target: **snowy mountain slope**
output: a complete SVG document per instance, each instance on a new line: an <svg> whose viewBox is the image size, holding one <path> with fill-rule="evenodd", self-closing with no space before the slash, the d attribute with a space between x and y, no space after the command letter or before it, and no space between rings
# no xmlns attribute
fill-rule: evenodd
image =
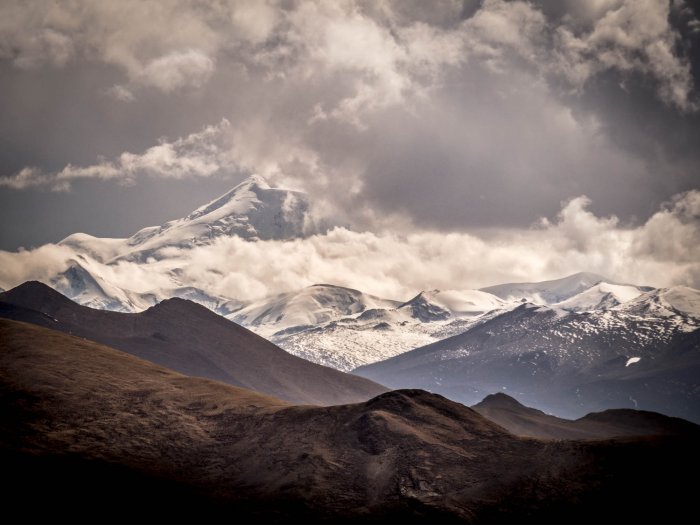
<svg viewBox="0 0 700 525"><path fill-rule="evenodd" d="M312 361L346 371L361 365L385 359L463 331L489 312L499 311L512 306L492 295L475 290L422 292L409 301L402 303L378 299L356 291L325 286L321 288L311 287L294 294L286 294L279 299L248 307L229 317L262 335L267 334L272 341L291 353ZM350 292L360 299L355 302L340 299ZM323 291L323 305L319 307L318 290ZM311 304L300 302L298 298L307 299L313 293ZM243 316L252 310L259 317ZM277 304L284 304L285 308L278 308ZM294 309L287 305L294 302Z"/></svg>
<svg viewBox="0 0 700 525"><path fill-rule="evenodd" d="M538 304L546 304L551 305L565 301L587 290L600 283L605 283L611 285L623 285L595 273L580 272L564 278L555 280L529 283L509 283L482 288L481 291L487 292L506 300L526 300ZM650 288L641 287L642 291L649 291Z"/></svg>
<svg viewBox="0 0 700 525"><path fill-rule="evenodd" d="M268 337L280 332L290 332L303 330L346 317L351 317L371 309L392 308L398 306L398 302L380 298L351 289L332 285L318 284L296 291L275 296L246 306L228 316L231 320L255 330L258 334Z"/></svg>
<svg viewBox="0 0 700 525"><path fill-rule="evenodd" d="M220 197L200 207L184 218L168 222L161 226L144 228L126 240L127 248L120 256L131 260L146 260L149 256L158 259L162 257L160 250L167 247L188 248L198 245L207 244L222 236L238 236L246 239L279 240L298 238L317 231L309 216L309 203L304 193L295 191L270 187L264 178L254 175Z"/></svg>
<svg viewBox="0 0 700 525"><path fill-rule="evenodd" d="M236 236L251 240L283 240L302 237L323 230L310 216L308 198L303 192L271 187L263 177L253 175L223 195L200 207L185 217L170 221L160 226L145 227L127 239L98 238L82 233L73 234L60 241L59 245L73 249L77 253L88 256L100 262L108 263L123 259L143 262L149 258L160 259L167 256L160 252L165 248L185 249L210 243L221 236Z"/></svg>
<svg viewBox="0 0 700 525"><path fill-rule="evenodd" d="M578 312L600 310L611 308L632 300L645 293L643 289L639 287L628 285L616 285L605 282L601 282L588 289L561 302L555 303L555 306L567 310Z"/></svg>
<svg viewBox="0 0 700 525"><path fill-rule="evenodd" d="M660 292L658 294L662 303L664 303L677 312L683 313L698 318L700 317L700 291L686 286L676 286Z"/></svg>
<svg viewBox="0 0 700 525"><path fill-rule="evenodd" d="M345 371L349 371L360 366L390 358L424 345L432 343L453 335L460 333L502 311L498 310L481 315L433 321L424 321L413 318L407 319L406 312L401 309L392 310L369 310L356 318L346 318L302 331L272 335L271 340L284 349L293 354L308 360Z"/></svg>
<svg viewBox="0 0 700 525"><path fill-rule="evenodd" d="M577 417L589 411L615 407L643 408L700 421L700 316L666 308L662 303L672 300L689 310L697 298L698 290L676 288L650 292L612 309L579 313L527 303L476 325L465 332L379 363L358 368L356 373L395 388L422 388L437 392L467 404L473 404L488 392L501 391L509 392L544 410L567 417Z"/></svg>
<svg viewBox="0 0 700 525"><path fill-rule="evenodd" d="M110 282L109 278L101 274L100 265L96 264L88 258L78 254L66 270L52 277L47 284L72 300L84 306L98 309L132 313L145 310L164 300L176 297L193 301L223 315L227 314L233 309L238 309L243 305L232 298L211 295L196 287L179 285L174 281L171 287L154 289L148 292L140 293L120 287Z"/></svg>
<svg viewBox="0 0 700 525"><path fill-rule="evenodd" d="M630 314L649 316L673 317L680 315L685 315L696 318L700 318L700 291L684 286L678 286L670 288L653 290L642 295L636 299L621 305L615 309Z"/></svg>
<svg viewBox="0 0 700 525"><path fill-rule="evenodd" d="M409 312L410 317L426 322L448 319L449 317L475 316L504 306L506 303L495 295L477 290L464 290L460 291L452 290L441 291L436 290L422 292L412 299L400 306L399 310Z"/></svg>
<svg viewBox="0 0 700 525"><path fill-rule="evenodd" d="M56 290L78 303L92 308L125 312L130 312L143 310L158 302L154 295L153 299L129 291L114 285L94 271L90 271L88 262L84 257L80 257L82 264L77 260L72 261L68 269L55 276L48 283Z"/></svg>
<svg viewBox="0 0 700 525"><path fill-rule="evenodd" d="M99 238L83 233L75 233L60 241L57 245L70 248L77 254L89 257L101 263L105 263L110 260L120 255L127 247L127 240L118 238Z"/></svg>

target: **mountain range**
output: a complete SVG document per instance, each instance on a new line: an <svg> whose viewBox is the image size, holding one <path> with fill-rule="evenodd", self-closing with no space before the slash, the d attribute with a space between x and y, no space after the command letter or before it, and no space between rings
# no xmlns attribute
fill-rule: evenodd
<svg viewBox="0 0 700 525"><path fill-rule="evenodd" d="M514 394L528 404L557 415L576 418L588 412L614 408L640 408L700 421L700 320L695 309L700 302L700 292L687 288L678 287L668 290L654 290L615 307L595 311L577 312L526 302L511 310L485 320L467 331L380 362L358 368L355 373L390 386L421 388L437 392L466 404L473 404L489 394L498 391Z"/></svg>
<svg viewBox="0 0 700 525"><path fill-rule="evenodd" d="M388 390L368 380L300 359L282 350L263 338L193 302L176 298L167 300L141 313L118 313L80 306L47 286L37 282L28 282L0 295L0 317L32 323L97 342L188 375L206 378L253 390L294 403L328 405L362 401Z"/></svg>
<svg viewBox="0 0 700 525"><path fill-rule="evenodd" d="M222 295L189 282L182 253L237 237L244 242L291 240L324 231L325 226L313 219L312 202L301 192L272 187L262 178L255 175L218 198L193 211L185 217L139 231L127 239L102 239L83 234L74 234L57 244L71 254L69 268L43 278L45 283L80 304L98 309L150 316L160 308L174 308L178 298L190 300L257 333L288 352L314 363L363 376L393 388L422 388L470 405L496 391L514 394L528 404L562 417L577 418L588 412L610 408L641 408L700 421L698 358L700 351L700 291L680 286L663 290L616 281L586 271L552 281L501 284L476 290L423 290L408 298L383 298L334 284L318 284L252 301ZM145 292L143 284L135 291L112 277L126 263L156 271L159 282ZM237 384L227 373L209 371L203 375ZM1 283L6 289L18 283Z"/></svg>

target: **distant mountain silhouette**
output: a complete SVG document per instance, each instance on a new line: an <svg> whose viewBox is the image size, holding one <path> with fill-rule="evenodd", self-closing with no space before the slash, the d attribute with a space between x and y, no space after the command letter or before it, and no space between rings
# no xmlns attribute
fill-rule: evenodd
<svg viewBox="0 0 700 525"><path fill-rule="evenodd" d="M203 377L254 390L296 403L329 405L363 401L385 391L384 387L365 379L315 364L291 355L259 336L195 303L181 299L169 299L141 313L131 314L97 310L78 305L44 284L37 282L28 282L0 295L0 316L33 323L102 343L185 374Z"/></svg>
<svg viewBox="0 0 700 525"><path fill-rule="evenodd" d="M472 407L477 412L518 436L546 439L608 439L618 437L693 434L700 436L700 427L685 420L666 416L653 412L624 409L612 409L601 412L589 414L577 420L569 420L546 414L539 410L525 406L512 397L502 393L496 393L488 396Z"/></svg>

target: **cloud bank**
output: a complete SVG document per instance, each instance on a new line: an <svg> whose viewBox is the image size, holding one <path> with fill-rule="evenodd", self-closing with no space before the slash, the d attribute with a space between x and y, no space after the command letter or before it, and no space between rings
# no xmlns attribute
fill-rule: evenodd
<svg viewBox="0 0 700 525"><path fill-rule="evenodd" d="M202 87L215 69L217 57L230 54L248 67L264 67L269 74L320 76L346 71L357 72L351 94L332 110L340 117L356 118L360 109L404 101L405 93L422 89L443 66L459 64L474 56L487 61L492 68L502 68L513 53L548 72L560 73L576 87L606 68L647 73L658 82L659 97L686 110L692 107L689 97L692 84L687 61L674 49L680 36L669 24L670 9L687 9L683 1L623 0L580 2L564 18L546 18L546 5L520 1L484 0L469 18L461 2L437 2L430 9L401 2L238 1L205 3L189 0L172 2L128 0L112 3L81 0L63 4L7 0L0 9L0 55L22 69L46 66L63 67L73 61L96 61L120 67L130 82L169 92L183 87Z"/></svg>
<svg viewBox="0 0 700 525"><path fill-rule="evenodd" d="M496 231L487 236L455 233L444 235L431 232L417 232L407 236L353 231L339 227L325 234L289 241L247 241L237 237L221 238L211 245L185 250L172 248L164 259L143 264L124 262L106 264L86 255L78 255L65 246L48 245L35 250L16 253L0 252L0 287L9 288L29 279L47 280L77 262L110 283L127 290L143 293L159 288L175 288L183 283L201 288L209 293L246 301L319 283L328 283L350 287L384 297L404 300L425 289L467 289L505 282L558 278L579 270L596 272L615 280L654 286L687 285L700 288L700 192L693 191L677 196L642 225L634 228L623 227L616 217L599 217L588 210L590 202L585 196L568 201L554 219L543 219L526 231Z"/></svg>
<svg viewBox="0 0 700 525"><path fill-rule="evenodd" d="M40 169L27 167L12 176L0 178L0 186L16 189L23 189L31 187L48 187L55 191L68 191L73 181L86 178L115 179L124 184L131 184L140 176L148 176L178 179L188 177L207 177L218 173L228 164L226 160L226 149L223 145L231 124L224 118L218 125L208 126L200 131L171 142L163 139L156 145L139 154L124 152L118 158L111 160L103 160L96 164L80 167L69 164L59 172L50 174L43 173Z"/></svg>

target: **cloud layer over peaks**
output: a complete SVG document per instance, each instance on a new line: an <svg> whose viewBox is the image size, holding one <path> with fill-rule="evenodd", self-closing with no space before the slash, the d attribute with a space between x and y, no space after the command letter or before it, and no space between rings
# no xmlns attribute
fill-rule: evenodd
<svg viewBox="0 0 700 525"><path fill-rule="evenodd" d="M578 197L564 204L556 218L542 220L529 229L494 231L488 237L462 233L441 234L423 231L409 234L357 232L338 227L325 234L287 241L247 241L238 237L222 237L210 245L186 249L173 247L160 253L168 256L142 265L123 261L107 265L90 256L78 256L65 246L50 245L20 253L0 252L0 287L9 288L29 279L46 279L66 269L77 261L111 283L127 290L143 293L159 288L174 288L185 282L211 293L246 301L319 283L328 283L350 287L388 298L407 300L419 291L429 289L468 289L505 282L558 278L582 270L597 272L617 281L656 286L682 284L700 288L700 192L694 191L675 197L641 226L633 228L622 227L616 217L600 217L588 211L589 199ZM106 251L114 250L111 242L105 244Z"/></svg>

